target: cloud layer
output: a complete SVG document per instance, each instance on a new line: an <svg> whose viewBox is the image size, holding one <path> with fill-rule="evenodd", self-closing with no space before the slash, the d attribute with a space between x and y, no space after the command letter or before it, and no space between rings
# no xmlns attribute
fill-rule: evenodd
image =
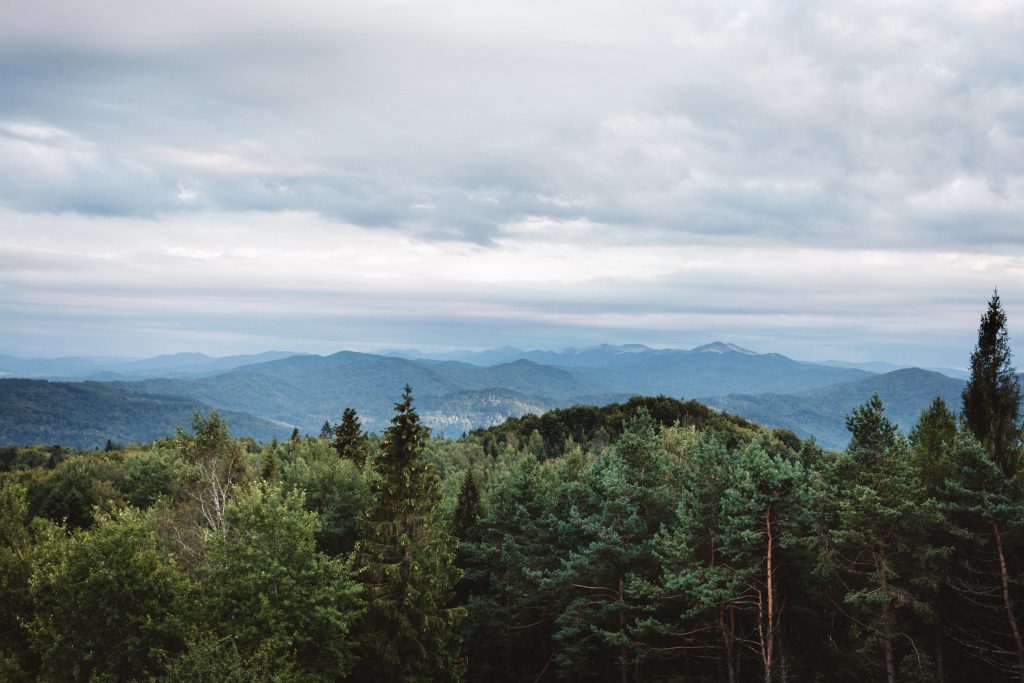
<svg viewBox="0 0 1024 683"><path fill-rule="evenodd" d="M0 62L0 309L8 325L0 352L148 352L194 348L225 352L281 346L314 350L381 345L480 346L507 342L540 345L607 340L683 344L719 336L811 358L839 355L963 365L986 295L999 284L1013 321L1024 314L1024 63L1024 9L1015 2L867 2L849 6L808 3L533 3L141 3L4 2Z"/></svg>

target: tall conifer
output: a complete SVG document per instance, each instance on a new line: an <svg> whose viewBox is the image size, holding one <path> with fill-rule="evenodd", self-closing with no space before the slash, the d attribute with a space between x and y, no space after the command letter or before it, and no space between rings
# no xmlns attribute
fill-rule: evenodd
<svg viewBox="0 0 1024 683"><path fill-rule="evenodd" d="M396 414L384 436L381 450L371 462L371 491L374 499L361 520L361 537L355 547L355 561L368 607L360 631L360 660L356 672L357 679L378 681L438 681L459 679L455 627L463 612L449 607L458 573L453 564L454 540L447 534L437 509L440 498L437 476L422 456L428 431L413 408L411 388L406 386L402 401L395 406Z"/></svg>
<svg viewBox="0 0 1024 683"><path fill-rule="evenodd" d="M1007 319L996 290L991 298L986 313L982 316L979 328L977 345L971 356L970 379L963 393L963 419L968 429L985 447L993 459L1008 477L1013 475L1018 471L1020 456L1021 428L1019 417L1021 402L1021 390L1018 378L1011 362L1012 358L1006 325Z"/></svg>

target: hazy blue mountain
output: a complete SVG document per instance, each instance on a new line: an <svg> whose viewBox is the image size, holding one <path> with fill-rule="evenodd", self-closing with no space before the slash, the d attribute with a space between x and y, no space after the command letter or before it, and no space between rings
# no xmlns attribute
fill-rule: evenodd
<svg viewBox="0 0 1024 683"><path fill-rule="evenodd" d="M393 405L405 384L411 385L420 404L431 409L424 422L448 436L479 426L486 426L509 416L578 404L601 404L641 394L681 397L731 393L792 392L870 376L865 372L797 362L777 354L760 354L718 341L689 351L656 350L640 346L617 347L608 345L555 352L527 352L557 358L562 365L548 365L525 359L485 366L451 360L415 359L344 351L327 356L305 355L242 366L221 374L206 377L150 379L118 385L133 391L183 396L223 409L246 413L299 426L303 431L318 431L324 421L337 421L344 407L355 407L369 430L383 429L392 415Z"/></svg>
<svg viewBox="0 0 1024 683"><path fill-rule="evenodd" d="M880 374L890 372L901 369L906 369L915 366L901 365L880 361L858 362L851 362L831 360L817 362L817 364L834 367L858 369ZM966 370L950 368L936 367L924 367L923 369L940 373L954 378L967 380L970 373Z"/></svg>
<svg viewBox="0 0 1024 683"><path fill-rule="evenodd" d="M789 428L803 438L813 435L824 446L837 449L844 448L850 439L845 426L845 416L877 392L886 406L886 415L906 433L916 424L922 412L936 396L942 397L952 411L958 411L965 382L933 371L912 368L899 370L854 381L787 395L779 394L737 394L699 399L711 407L722 409L768 426Z"/></svg>
<svg viewBox="0 0 1024 683"><path fill-rule="evenodd" d="M665 394L669 396L690 398L700 396L734 393L790 393L869 377L869 373L860 370L837 368L795 361L779 354L757 354L744 350L735 350L716 344L689 351L667 351L655 354L638 354L632 358L607 367L578 369L582 376L606 384L611 390L647 395Z"/></svg>
<svg viewBox="0 0 1024 683"><path fill-rule="evenodd" d="M444 405L444 399L454 396L452 405L467 406L464 392L499 390L517 392L525 397L502 405L520 405L526 402L538 410L570 401L573 396L606 393L605 385L578 377L567 369L541 366L524 360L488 367L482 367L450 361L416 361L402 358L342 352L328 356L301 356L243 367L211 377L188 379L153 379L117 385L132 391L186 396L223 409L237 411L298 425L305 431L318 430L325 420L337 421L345 407L355 407L367 428L374 430L385 428L405 384L413 385L417 399L421 404ZM510 407L498 408L483 401L482 407L464 410L468 414L483 411L490 415L513 414ZM473 426L467 417L450 416L427 423L435 427L453 422Z"/></svg>
<svg viewBox="0 0 1024 683"><path fill-rule="evenodd" d="M211 408L203 403L187 398L130 392L105 383L93 382L54 382L24 379L0 379L0 444L58 444L83 448L102 448L108 439L118 443L139 443L174 435L177 427L190 425L195 408L206 414ZM293 428L289 425L277 424L249 415L228 411L223 413L233 434L240 436L253 436L262 440L287 437Z"/></svg>
<svg viewBox="0 0 1024 683"><path fill-rule="evenodd" d="M0 376L64 380L88 380L107 381L154 378L207 376L224 372L240 366L271 361L298 355L294 352L269 351L264 353L221 357L211 357L201 353L187 352L140 359L112 357L17 358L10 356L0 356Z"/></svg>
<svg viewBox="0 0 1024 683"><path fill-rule="evenodd" d="M827 446L840 447L847 441L843 416L877 390L891 404L890 415L907 428L936 393L945 396L955 408L964 382L923 370L902 370L876 375L860 369L796 361L776 353L761 354L722 341L687 350L655 349L639 345L605 345L549 351L525 351L508 348L468 356L476 361L516 354L532 356L488 365L441 358L416 358L344 351L326 356L275 353L214 359L198 354L179 354L140 361L101 362L142 374L167 369L165 376L114 382L111 387L136 394L180 397L190 402L300 428L303 432L317 433L324 421L337 422L345 406L357 409L366 428L377 432L386 427L404 385L411 384L426 424L442 435L453 436L515 416L578 404L602 405L637 395L664 395L679 398L710 396L709 404L769 425L789 427L802 436L815 435ZM125 379L131 375L114 375L109 379ZM57 359L69 367L72 359ZM213 373L218 364L228 370Z"/></svg>
<svg viewBox="0 0 1024 683"><path fill-rule="evenodd" d="M415 360L429 360L454 361L483 366L489 366L521 360L528 360L539 364L566 367L601 367L616 363L639 354L660 354L667 350L654 349L640 344L613 345L603 344L602 345L578 348L571 347L560 350L524 350L508 346L497 349L480 351L458 351L439 353L431 353L412 350L391 350L380 353Z"/></svg>
<svg viewBox="0 0 1024 683"><path fill-rule="evenodd" d="M106 368L116 365L130 362L137 359L114 357L69 357L47 358L23 358L5 355L0 357L0 377L22 377L26 378L72 376L82 377L101 372Z"/></svg>

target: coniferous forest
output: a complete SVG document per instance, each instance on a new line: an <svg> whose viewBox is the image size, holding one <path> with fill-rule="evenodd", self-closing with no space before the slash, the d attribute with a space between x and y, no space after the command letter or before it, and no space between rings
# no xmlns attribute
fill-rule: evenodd
<svg viewBox="0 0 1024 683"><path fill-rule="evenodd" d="M981 319L962 406L935 399L907 438L896 429L876 395L848 415L849 444L841 453L688 401L643 396L601 408L581 406L518 419L453 440L434 439L420 421L410 388L398 399L389 429L368 435L351 408L317 434L266 443L233 438L219 414L200 415L174 438L87 453L42 446L0 448L0 679L7 681L689 681L1024 681L1024 504L1019 381L1013 367L1005 313L996 294Z"/></svg>

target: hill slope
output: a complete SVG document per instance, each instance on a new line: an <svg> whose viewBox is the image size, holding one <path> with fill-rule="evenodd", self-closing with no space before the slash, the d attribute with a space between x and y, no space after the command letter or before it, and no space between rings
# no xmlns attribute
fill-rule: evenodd
<svg viewBox="0 0 1024 683"><path fill-rule="evenodd" d="M0 444L59 444L81 448L102 448L108 439L118 443L147 442L174 434L178 426L189 426L195 409L208 413L210 406L186 398L129 392L104 383L94 382L69 383L22 379L0 379ZM287 437L291 431L290 425L277 424L249 415L229 411L223 413L233 434L240 436L251 436L263 440Z"/></svg>
<svg viewBox="0 0 1024 683"><path fill-rule="evenodd" d="M767 426L789 428L802 438L813 436L824 446L837 449L845 447L849 440L849 434L845 426L845 416L869 399L873 393L878 393L886 406L886 416L893 421L906 433L915 425L921 413L936 396L941 396L951 410L958 411L965 382L936 372L913 368L896 371L859 380L787 395L777 394L735 394L700 399L709 406L728 411Z"/></svg>

